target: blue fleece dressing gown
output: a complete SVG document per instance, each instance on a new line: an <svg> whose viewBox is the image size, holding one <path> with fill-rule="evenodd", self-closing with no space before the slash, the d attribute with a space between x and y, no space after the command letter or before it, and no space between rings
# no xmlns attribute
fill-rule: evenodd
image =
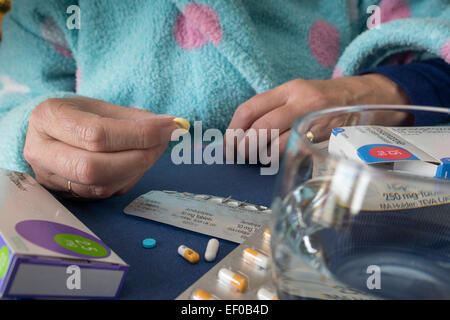
<svg viewBox="0 0 450 320"><path fill-rule="evenodd" d="M44 1L14 0L12 11L4 18L3 39L0 45L0 167L18 171L33 173L22 155L30 113L40 103L51 97L87 96L123 106L146 109L158 113L184 117L191 121L202 120L204 128L226 128L237 106L254 95L296 78L321 79L358 74L361 70L396 62L398 55L404 61L416 61L432 57L439 57L450 63L450 0L200 0L195 2L186 0L48 0ZM68 29L74 12L67 9L74 4L80 9L80 29ZM381 14L379 28L372 28L377 21L372 5L377 5Z"/></svg>

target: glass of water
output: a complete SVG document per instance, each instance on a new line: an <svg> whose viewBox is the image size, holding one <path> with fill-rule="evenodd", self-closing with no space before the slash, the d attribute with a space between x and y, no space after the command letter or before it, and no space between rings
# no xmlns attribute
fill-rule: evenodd
<svg viewBox="0 0 450 320"><path fill-rule="evenodd" d="M415 117L442 119L442 124L419 129L436 134L434 138L423 145L424 150L433 145L438 145L450 155L449 134L449 110L440 108L405 106L359 106L336 108L309 114L298 120L292 129L292 133L285 152L272 206L271 241L274 275L278 293L280 299L450 299L450 188L449 159L443 158L435 162L419 162L414 153L398 146L403 141L384 128L399 127L409 135L409 141L420 138L419 131L412 127ZM362 128L376 133L384 142L378 145L363 146L357 153L346 152L341 139L337 146L333 139L340 134L357 135L364 141ZM382 161L370 164L361 160L363 151ZM396 166L403 163L413 164L408 167ZM432 176L433 170L440 174L440 178ZM426 165L416 169L415 164ZM398 145L389 145L394 140Z"/></svg>

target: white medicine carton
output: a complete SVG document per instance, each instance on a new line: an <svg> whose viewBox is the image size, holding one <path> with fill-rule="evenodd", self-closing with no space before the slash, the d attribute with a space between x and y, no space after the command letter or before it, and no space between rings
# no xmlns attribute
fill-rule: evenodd
<svg viewBox="0 0 450 320"><path fill-rule="evenodd" d="M450 126L422 127L394 127L372 126L354 126L354 127L333 128L330 138L328 150L330 154L336 154L346 158L377 166L386 166L393 170L431 177L450 179Z"/></svg>
<svg viewBox="0 0 450 320"><path fill-rule="evenodd" d="M117 297L123 284L129 266L101 240L30 176L15 172L0 169L0 297L7 298L113 298Z"/></svg>

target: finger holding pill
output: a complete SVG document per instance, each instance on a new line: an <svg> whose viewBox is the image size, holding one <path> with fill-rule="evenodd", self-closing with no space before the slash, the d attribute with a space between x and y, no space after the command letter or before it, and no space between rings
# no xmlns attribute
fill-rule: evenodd
<svg viewBox="0 0 450 320"><path fill-rule="evenodd" d="M173 121L174 117L169 115L158 115L147 111L124 107L103 101L85 97L72 97L68 98L53 98L45 100L33 109L28 120L28 127L23 148L23 156L31 168L37 181L48 189L54 191L68 193L67 196L94 199L103 199L128 192L156 162L166 149L173 132L177 131L179 126Z"/></svg>

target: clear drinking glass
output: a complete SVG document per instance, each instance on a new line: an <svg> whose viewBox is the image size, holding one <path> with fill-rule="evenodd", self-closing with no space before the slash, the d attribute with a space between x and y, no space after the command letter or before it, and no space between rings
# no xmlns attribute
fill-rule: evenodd
<svg viewBox="0 0 450 320"><path fill-rule="evenodd" d="M358 106L336 108L309 114L298 120L294 126L283 160L272 205L271 244L275 280L279 299L450 299L450 180L422 176L418 174L394 171L391 164L375 166L348 159L340 155L332 155L327 152L330 137L355 126L407 127L414 123L414 117L448 118L450 110L440 108L405 106ZM442 143L442 147L450 151L450 145Z"/></svg>

